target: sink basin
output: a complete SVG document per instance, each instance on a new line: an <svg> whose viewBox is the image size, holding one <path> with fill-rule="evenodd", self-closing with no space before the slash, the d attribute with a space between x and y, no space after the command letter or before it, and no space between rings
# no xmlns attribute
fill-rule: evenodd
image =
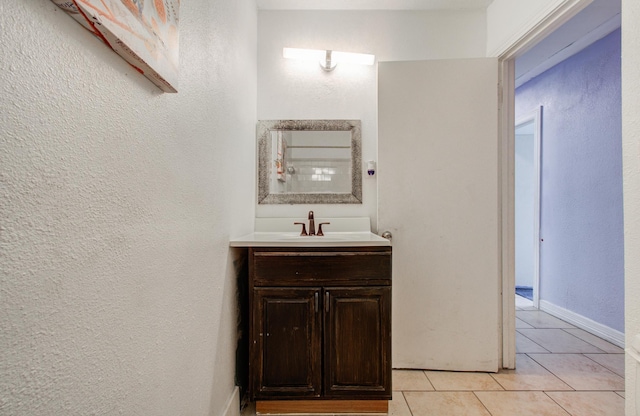
<svg viewBox="0 0 640 416"><path fill-rule="evenodd" d="M301 222L300 218L256 218L255 232L230 241L230 246L235 247L342 247L375 246L391 246L390 241L370 232L370 221L368 217L358 218L338 218L316 219L316 223L323 222L331 222L323 228L325 236L300 236L300 225L294 225L294 222Z"/></svg>
<svg viewBox="0 0 640 416"><path fill-rule="evenodd" d="M348 240L353 238L355 233L328 233L323 236L311 236L291 235L282 233L284 235L275 238L280 238L284 240L307 240L311 241L318 240L318 242L332 240L339 241L343 241Z"/></svg>
<svg viewBox="0 0 640 416"><path fill-rule="evenodd" d="M375 246L391 246L390 241L374 234L370 232L344 232L326 233L325 236L301 236L297 234L288 233L266 232L255 232L230 241L231 247L342 247Z"/></svg>

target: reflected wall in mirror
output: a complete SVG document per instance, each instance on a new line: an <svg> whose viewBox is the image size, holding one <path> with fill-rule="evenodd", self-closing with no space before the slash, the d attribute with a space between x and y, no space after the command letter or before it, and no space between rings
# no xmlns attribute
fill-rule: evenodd
<svg viewBox="0 0 640 416"><path fill-rule="evenodd" d="M357 120L259 120L257 131L258 141L258 204L362 204L361 149L361 122Z"/></svg>

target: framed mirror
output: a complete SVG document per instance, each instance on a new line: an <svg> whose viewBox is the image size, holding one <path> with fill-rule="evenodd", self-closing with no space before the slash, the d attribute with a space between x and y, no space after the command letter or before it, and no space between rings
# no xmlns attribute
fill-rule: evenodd
<svg viewBox="0 0 640 416"><path fill-rule="evenodd" d="M258 150L258 204L362 204L361 120L264 120L258 122L257 130Z"/></svg>

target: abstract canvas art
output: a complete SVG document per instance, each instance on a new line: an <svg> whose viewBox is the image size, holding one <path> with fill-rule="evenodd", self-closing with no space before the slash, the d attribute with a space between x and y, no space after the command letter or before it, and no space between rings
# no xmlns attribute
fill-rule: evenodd
<svg viewBox="0 0 640 416"><path fill-rule="evenodd" d="M51 0L71 16L165 92L177 92L179 61L179 33L178 29L180 0Z"/></svg>

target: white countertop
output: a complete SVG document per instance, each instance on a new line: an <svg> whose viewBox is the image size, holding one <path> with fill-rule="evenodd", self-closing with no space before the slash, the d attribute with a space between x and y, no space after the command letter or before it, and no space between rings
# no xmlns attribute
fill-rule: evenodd
<svg viewBox="0 0 640 416"><path fill-rule="evenodd" d="M297 233L255 232L229 241L231 247L351 247L374 246L390 246L392 242L370 232L325 232L325 236L301 236Z"/></svg>
<svg viewBox="0 0 640 416"><path fill-rule="evenodd" d="M301 225L294 225L294 222L303 222L308 226L309 220L297 218L256 218L254 232L241 237L230 239L230 247L353 247L376 246L391 246L391 242L371 232L369 218L358 217L360 218L315 218L316 229L321 222L330 222L323 226L324 236L300 236Z"/></svg>

